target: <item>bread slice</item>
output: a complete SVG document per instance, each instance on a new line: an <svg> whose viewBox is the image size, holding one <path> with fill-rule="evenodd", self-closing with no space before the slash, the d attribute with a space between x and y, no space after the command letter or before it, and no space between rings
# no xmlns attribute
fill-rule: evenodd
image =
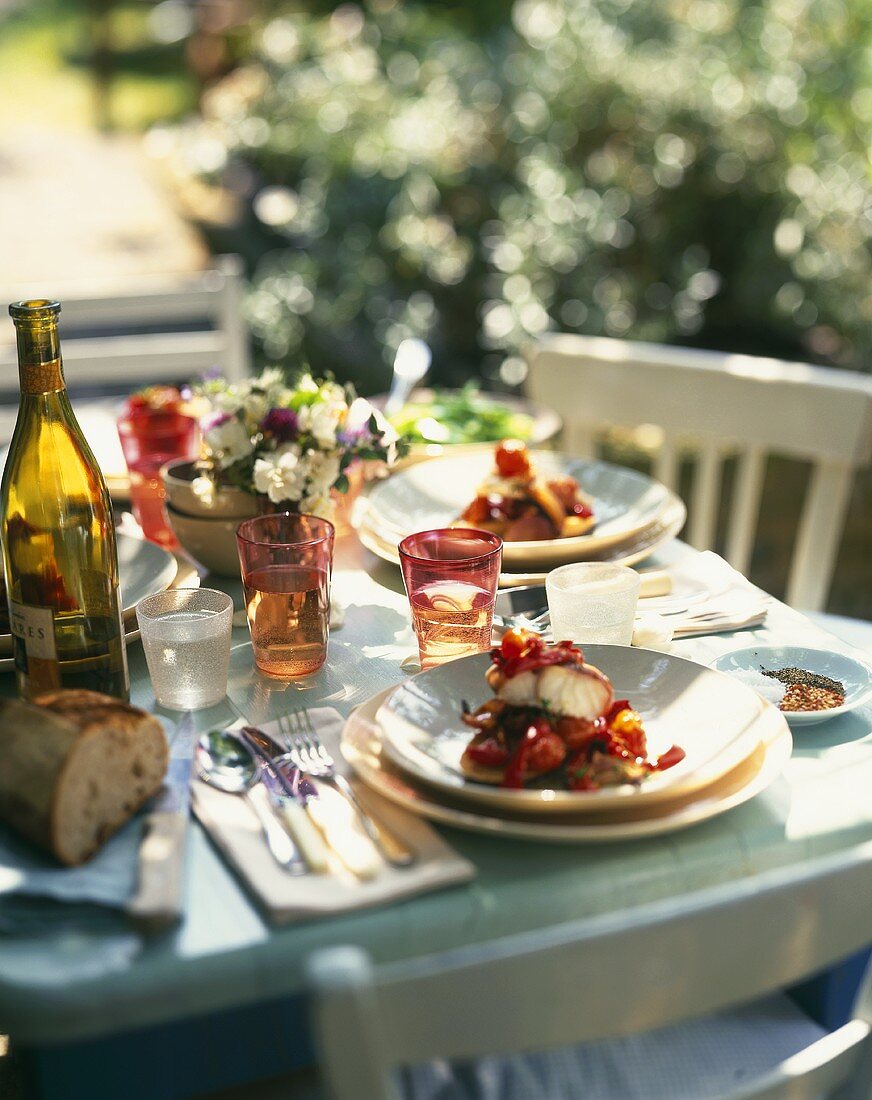
<svg viewBox="0 0 872 1100"><path fill-rule="evenodd" d="M0 818L66 865L83 863L161 787L168 766L168 748L161 724L154 717L115 698L86 690L64 690L41 695L31 704L16 700L2 700L0 709Z"/></svg>

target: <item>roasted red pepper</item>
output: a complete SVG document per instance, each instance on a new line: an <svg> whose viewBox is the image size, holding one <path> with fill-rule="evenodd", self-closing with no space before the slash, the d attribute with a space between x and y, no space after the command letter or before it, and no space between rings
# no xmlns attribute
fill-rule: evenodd
<svg viewBox="0 0 872 1100"><path fill-rule="evenodd" d="M504 766L508 760L509 756L508 750L497 742L495 738L490 737L478 743L469 745L466 750L466 755L476 763L486 767L491 767L495 768Z"/></svg>
<svg viewBox="0 0 872 1100"><path fill-rule="evenodd" d="M686 755L685 751L677 745L674 745L659 757L655 766L655 770L665 770L674 766L682 761Z"/></svg>

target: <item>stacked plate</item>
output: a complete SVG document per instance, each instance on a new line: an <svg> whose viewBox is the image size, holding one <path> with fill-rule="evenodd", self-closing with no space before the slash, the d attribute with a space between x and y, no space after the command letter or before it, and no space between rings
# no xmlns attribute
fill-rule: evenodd
<svg viewBox="0 0 872 1100"><path fill-rule="evenodd" d="M726 812L760 793L780 774L790 756L793 742L784 716L745 685L728 676L677 657L627 647L586 645L585 658L609 675L617 698L628 698L643 717L652 758L676 744L685 750L685 759L667 771L653 774L641 784L578 792L551 788L543 781L533 788L510 790L473 781L460 768L460 758L473 733L460 719L464 700L473 708L491 696L484 677L490 658L485 654L459 660L420 674L368 701L349 718L343 733L343 753L360 778L380 794L430 819L474 831L556 842L625 840L677 830Z"/></svg>
<svg viewBox="0 0 872 1100"><path fill-rule="evenodd" d="M597 524L587 535L541 541L506 542L503 551L503 584L533 583L556 565L583 560L613 561L630 565L643 560L680 532L687 512L681 500L664 485L636 471L603 462L582 459L547 451L537 451L531 455L537 469L544 477L568 475L576 479L586 494L592 498ZM388 561L398 562L397 543L409 533L451 525L466 508L493 467L493 446L471 453L437 458L402 469L372 487L357 503L354 519L361 541L373 552Z"/></svg>
<svg viewBox="0 0 872 1100"><path fill-rule="evenodd" d="M118 532L117 539L121 595L126 638L128 642L139 636L135 616L135 606L141 599L171 587L199 587L199 576L193 566L151 542ZM10 669L14 667L12 636L8 631L8 621L0 631L0 670Z"/></svg>

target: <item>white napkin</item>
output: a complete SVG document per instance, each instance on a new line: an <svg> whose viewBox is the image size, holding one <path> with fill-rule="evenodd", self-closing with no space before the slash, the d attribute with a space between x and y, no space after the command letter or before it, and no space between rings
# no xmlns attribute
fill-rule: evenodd
<svg viewBox="0 0 872 1100"><path fill-rule="evenodd" d="M383 861L352 814L348 814L349 838L359 850L377 863L375 875L364 880L350 873L337 858L331 858L329 872L292 877L278 866L267 848L257 817L245 797L223 793L197 780L192 785L192 799L195 813L231 866L276 924L305 920L388 903L426 891L469 881L475 874L474 865L457 855L428 823L376 795L356 780L340 753L340 738L344 720L334 708L314 708L308 713L323 742L336 762L337 770L346 775L366 808L413 849L417 862L405 869L395 869ZM323 783L319 800L336 807L340 798ZM260 724L265 731L279 737L278 722ZM264 795L257 785L255 797Z"/></svg>
<svg viewBox="0 0 872 1100"><path fill-rule="evenodd" d="M691 603L684 609L674 614L660 614L643 611L637 618L632 644L649 648L661 648L669 644L673 639L745 629L758 625L765 620L771 598L753 585L718 555L707 550L672 570L676 574L704 585L710 594L705 598Z"/></svg>

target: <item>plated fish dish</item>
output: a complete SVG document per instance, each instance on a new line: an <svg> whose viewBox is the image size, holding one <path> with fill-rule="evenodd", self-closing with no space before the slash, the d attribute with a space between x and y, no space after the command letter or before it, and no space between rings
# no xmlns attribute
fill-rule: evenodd
<svg viewBox="0 0 872 1100"><path fill-rule="evenodd" d="M495 453L495 468L479 487L475 497L455 522L454 526L472 526L490 531L508 542L539 541L579 536L588 532L596 522L591 499L583 493L577 481L569 475L544 477L535 469L525 444L519 440L505 439L498 444Z"/></svg>
<svg viewBox="0 0 872 1100"><path fill-rule="evenodd" d="M465 704L461 719L475 731L460 760L465 775L482 783L520 789L547 775L550 785L581 792L627 784L640 785L651 774L671 768L685 758L684 750L675 745L655 759L649 758L643 720L626 699L615 699L613 686L604 672L584 660L583 651L568 640L548 647L537 634L523 630L509 630L491 654L491 663L485 678L495 695L473 710Z"/></svg>

